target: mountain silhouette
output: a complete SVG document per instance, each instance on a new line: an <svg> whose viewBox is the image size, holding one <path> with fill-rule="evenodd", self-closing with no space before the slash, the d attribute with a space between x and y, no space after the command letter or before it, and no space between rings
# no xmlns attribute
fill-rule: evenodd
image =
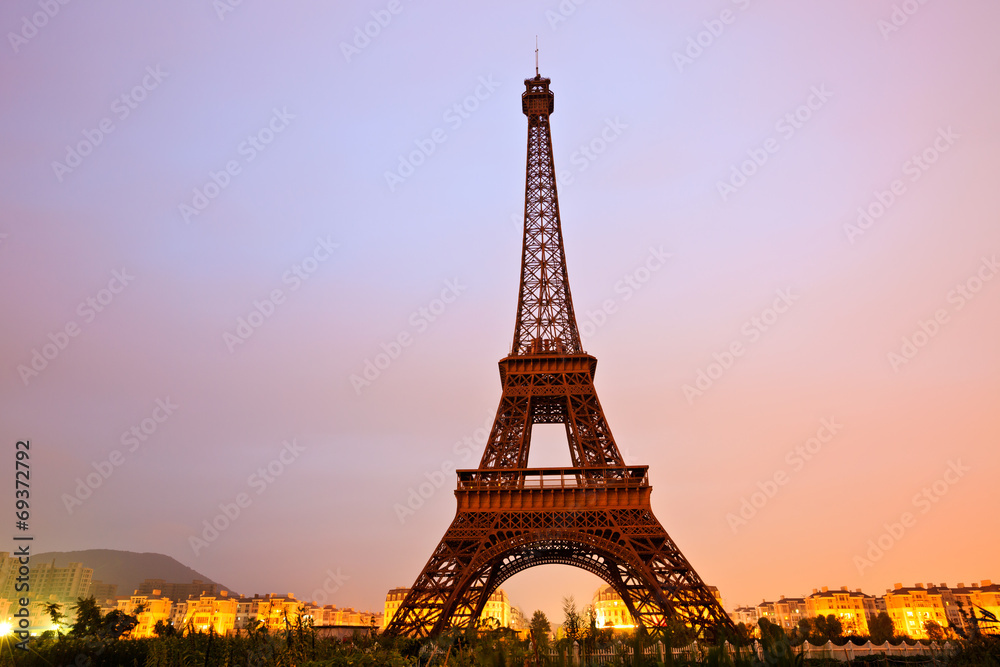
<svg viewBox="0 0 1000 667"><path fill-rule="evenodd" d="M93 568L93 580L98 580L106 584L112 583L118 585L118 595L130 595L146 579L162 579L170 583L189 583L198 579L208 584L216 584L224 590L231 591L231 589L188 567L171 557L163 554L146 552L142 553L107 549L93 549L76 551L38 553L31 556L32 563L51 563L54 559L56 567L65 567L72 562L79 562L86 568Z"/></svg>

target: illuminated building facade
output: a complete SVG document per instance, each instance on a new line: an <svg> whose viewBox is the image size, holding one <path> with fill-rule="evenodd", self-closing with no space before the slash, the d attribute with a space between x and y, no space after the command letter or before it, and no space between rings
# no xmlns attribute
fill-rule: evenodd
<svg viewBox="0 0 1000 667"><path fill-rule="evenodd" d="M755 627L758 622L758 616L756 607L743 606L745 607L737 607L731 615L733 622L737 624L741 623L749 627Z"/></svg>
<svg viewBox="0 0 1000 667"><path fill-rule="evenodd" d="M117 599L117 584L112 583L108 584L98 580L92 580L89 589L89 596L94 597L96 601L99 605L106 605L108 601ZM172 596L168 596L173 600L178 599Z"/></svg>
<svg viewBox="0 0 1000 667"><path fill-rule="evenodd" d="M800 620L807 615L805 598L787 598L783 595L776 601L763 601L755 607L758 619L764 619L787 630L796 628Z"/></svg>
<svg viewBox="0 0 1000 667"><path fill-rule="evenodd" d="M394 588L387 593L385 601L382 628L384 629L388 624L397 611L403 600L409 592L410 588Z"/></svg>
<svg viewBox="0 0 1000 667"><path fill-rule="evenodd" d="M196 599L192 598L186 601L183 618L180 627L186 631L205 632L212 631L218 634L228 634L235 626L238 602L234 599L226 597L204 596Z"/></svg>
<svg viewBox="0 0 1000 667"><path fill-rule="evenodd" d="M88 597L93 573L93 568L86 568L80 563L70 563L65 567L56 567L54 559L51 563L30 560L30 605L28 622L32 632L40 632L55 628L49 616L41 605L34 603L54 602L62 605L65 613L70 606L74 605L78 597ZM15 607L18 599L25 596L25 591L17 591L19 582L21 562L19 558L7 552L0 552L0 600L6 600L10 604L9 609ZM9 613L1 618L9 621Z"/></svg>
<svg viewBox="0 0 1000 667"><path fill-rule="evenodd" d="M155 636L154 628L157 622L162 621L170 623L173 604L171 599L161 595L159 590L154 589L150 595L136 594L128 598L118 600L117 609L128 615L136 615L138 623L130 633L130 638L147 638ZM141 607L142 611L136 614Z"/></svg>
<svg viewBox="0 0 1000 667"><path fill-rule="evenodd" d="M384 623L384 614L357 610L350 608L339 608L330 605L320 608L313 608L315 626L348 626L362 628L381 628Z"/></svg>
<svg viewBox="0 0 1000 667"><path fill-rule="evenodd" d="M967 586L962 582L951 588L945 583L936 586L932 583L922 584L918 583L911 589L896 583L896 590L886 591L886 605L893 604L895 612L890 612L898 633L904 627L914 627L918 623L923 630L923 621L932 620L942 626L968 633L972 632L971 617L974 611L981 631L989 634L1000 633L998 624L981 621L988 613L1000 619L1000 586L988 579ZM945 622L940 621L939 607L943 607ZM908 631L911 637L925 637L925 634L912 634ZM911 592L910 597L906 597L905 591Z"/></svg>
<svg viewBox="0 0 1000 667"><path fill-rule="evenodd" d="M504 589L498 589L492 593L486 603L480 616L480 620L495 619L501 627L512 627L513 618L511 605ZM380 628L384 629L390 622L410 590L409 588L393 588L386 595L384 610L381 620Z"/></svg>
<svg viewBox="0 0 1000 667"><path fill-rule="evenodd" d="M506 593L501 589L494 592L484 606L481 618L483 620L490 618L495 619L499 627L503 627L507 628L512 627L512 610Z"/></svg>
<svg viewBox="0 0 1000 667"><path fill-rule="evenodd" d="M897 634L904 634L915 639L927 639L925 624L932 621L944 628L949 625L943 592L941 588L925 588L923 584L917 584L913 587L905 587L900 583L896 583L893 590L887 590L885 597L887 612L892 620Z"/></svg>
<svg viewBox="0 0 1000 667"><path fill-rule="evenodd" d="M974 583L967 586L963 583L959 583L955 588L947 589L951 594L950 598L946 595L946 609L950 621L953 617L959 620L955 625L971 631L965 619L966 615L971 616L974 609L977 619L983 619L983 611L1000 619L1000 584L996 584L989 580L983 580L978 584ZM1000 629L997 624L979 622L980 631L990 634L1000 633ZM941 588L946 588L944 583Z"/></svg>
<svg viewBox="0 0 1000 667"><path fill-rule="evenodd" d="M806 615L810 618L832 615L840 620L845 635L867 636L869 633L867 608L872 605L866 605L866 599L872 597L866 595L859 589L853 592L844 587L832 591L824 586L821 590L813 589L813 593L805 599L806 607Z"/></svg>
<svg viewBox="0 0 1000 667"><path fill-rule="evenodd" d="M600 628L631 629L636 627L634 620L624 603L622 599L612 586L605 585L598 588L592 598L591 604L594 610L596 625Z"/></svg>
<svg viewBox="0 0 1000 667"><path fill-rule="evenodd" d="M256 595L252 598L242 598L238 599L235 627L238 631L256 627L258 621L267 626L269 632L285 630L288 626L298 624L300 616L304 624L310 624L317 628L337 626L366 629L382 627L382 612L375 613L368 611L358 611L351 608L338 608L332 605L320 606L314 603L297 600L290 592L287 596L264 595Z"/></svg>
<svg viewBox="0 0 1000 667"><path fill-rule="evenodd" d="M257 621L261 622L267 627L269 632L283 631L292 625L297 625L300 613L300 609L305 605L290 593L286 596L270 596L257 600L256 612L251 611L251 616Z"/></svg>
<svg viewBox="0 0 1000 667"><path fill-rule="evenodd" d="M86 568L80 563L70 563L65 567L56 567L54 560L50 563L32 561L30 567L31 599L36 602L51 601L63 604L74 604L78 597L88 597L93 573L93 568ZM16 589L19 568L20 564L19 559L8 552L0 552L0 599L15 600L22 596Z"/></svg>

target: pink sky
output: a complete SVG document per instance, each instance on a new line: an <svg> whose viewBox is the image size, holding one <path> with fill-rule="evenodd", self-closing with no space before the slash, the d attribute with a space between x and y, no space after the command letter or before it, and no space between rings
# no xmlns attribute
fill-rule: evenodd
<svg viewBox="0 0 1000 667"><path fill-rule="evenodd" d="M452 474L402 521L398 509L444 466L475 466L500 395L496 363L510 346L517 295L523 198L526 121L519 108L523 79L533 75L535 34L556 99L553 134L570 281L586 349L599 358L597 389L615 437L630 463L650 465L655 514L705 580L721 589L727 607L842 585L879 594L894 583L996 580L1000 391L997 166L999 151L997 3L836 2L586 3L243 3L220 15L209 2L67 4L41 19L39 3L18 0L0 8L5 43L0 49L0 307L5 314L0 419L7 442L31 438L32 524L37 551L112 548L165 553L243 593L287 591L308 599L335 571L347 578L329 600L344 607L380 608L387 588L411 584L455 513ZM503 586L527 614L540 607L556 620L563 594L587 601L600 581L583 572L548 566L519 574ZM199 549L190 540L243 492L251 501L218 537ZM568 464L564 437L538 429L531 465ZM350 380L402 336L407 343L368 386ZM77 483L119 461L85 499ZM146 439L121 439L134 426Z"/></svg>

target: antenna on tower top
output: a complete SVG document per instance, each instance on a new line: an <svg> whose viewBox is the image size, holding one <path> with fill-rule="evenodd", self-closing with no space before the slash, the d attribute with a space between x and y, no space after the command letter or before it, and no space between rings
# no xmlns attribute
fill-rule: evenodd
<svg viewBox="0 0 1000 667"><path fill-rule="evenodd" d="M539 74L538 53L538 38L536 34L536 47L535 51L536 61L536 77L540 76Z"/></svg>

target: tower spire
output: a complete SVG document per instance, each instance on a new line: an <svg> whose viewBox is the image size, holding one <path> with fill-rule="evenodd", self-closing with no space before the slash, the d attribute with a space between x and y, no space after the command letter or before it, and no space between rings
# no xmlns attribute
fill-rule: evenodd
<svg viewBox="0 0 1000 667"><path fill-rule="evenodd" d="M549 117L554 109L554 95L549 89L550 79L538 76L524 81L526 89L522 96L522 110L528 120L526 182L521 277L517 314L511 355L548 353L581 353L582 349L570 291L562 237Z"/></svg>
<svg viewBox="0 0 1000 667"><path fill-rule="evenodd" d="M536 34L536 47L535 51L536 69L536 78L540 76L539 73L539 62L538 57L539 53L538 46L538 38Z"/></svg>

